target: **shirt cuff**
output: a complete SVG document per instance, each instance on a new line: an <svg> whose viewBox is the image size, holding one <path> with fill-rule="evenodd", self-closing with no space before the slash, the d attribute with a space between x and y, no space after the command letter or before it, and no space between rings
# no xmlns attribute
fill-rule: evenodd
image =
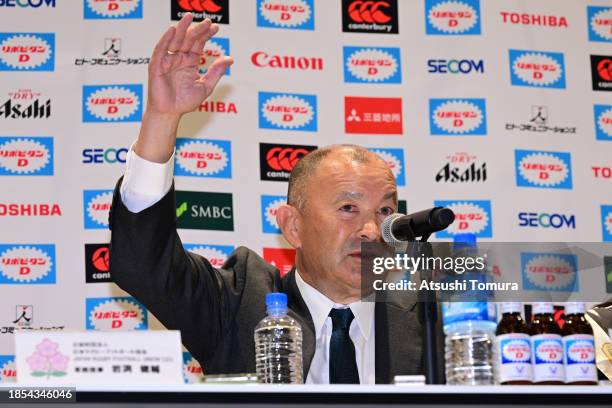
<svg viewBox="0 0 612 408"><path fill-rule="evenodd" d="M168 161L164 163L156 163L139 157L133 150L133 143L126 157L126 169L120 191L121 197L124 204L131 212L137 213L155 204L168 193L172 185L174 165L175 151L174 150Z"/></svg>

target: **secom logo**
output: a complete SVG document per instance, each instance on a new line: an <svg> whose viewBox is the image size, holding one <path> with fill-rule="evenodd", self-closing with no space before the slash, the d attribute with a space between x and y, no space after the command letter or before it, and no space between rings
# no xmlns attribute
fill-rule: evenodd
<svg viewBox="0 0 612 408"><path fill-rule="evenodd" d="M481 33L480 12L480 7L479 0L425 0L425 13L426 35L478 35Z"/></svg>
<svg viewBox="0 0 612 408"><path fill-rule="evenodd" d="M0 284L56 284L55 250L55 245L51 244L0 244Z"/></svg>
<svg viewBox="0 0 612 408"><path fill-rule="evenodd" d="M257 0L257 26L261 27L293 29L310 30L314 30L314 0Z"/></svg>
<svg viewBox="0 0 612 408"><path fill-rule="evenodd" d="M473 135L485 136L487 132L486 115L486 106L485 99L430 99L429 103L430 121L430 131L432 135L458 135L462 136Z"/></svg>
<svg viewBox="0 0 612 408"><path fill-rule="evenodd" d="M137 122L141 120L142 112L142 102L143 89L141 84L124 84L122 85L83 85L83 105L82 118L83 122Z"/></svg>
<svg viewBox="0 0 612 408"><path fill-rule="evenodd" d="M523 187L553 188L558 189L572 189L571 157L570 153L560 152L521 150L515 150L515 159L517 186Z"/></svg>
<svg viewBox="0 0 612 408"><path fill-rule="evenodd" d="M565 78L564 54L560 53L539 51L509 49L509 59L511 83L514 86L541 87L563 89L566 87Z"/></svg>
<svg viewBox="0 0 612 408"><path fill-rule="evenodd" d="M347 83L392 83L397 84L402 83L400 49L393 47L363 47L343 46L344 70L344 81Z"/></svg>
<svg viewBox="0 0 612 408"><path fill-rule="evenodd" d="M202 139L196 139L178 138L176 144L175 175L180 176L210 177L219 178L231 178L231 142L229 141Z"/></svg>
<svg viewBox="0 0 612 408"><path fill-rule="evenodd" d="M142 19L143 15L143 0L123 0L119 1L115 0L84 0L84 19Z"/></svg>
<svg viewBox="0 0 612 408"><path fill-rule="evenodd" d="M317 131L317 97L313 95L298 94L259 92L259 127L263 129L274 129L304 131Z"/></svg>
<svg viewBox="0 0 612 408"><path fill-rule="evenodd" d="M0 71L54 71L55 45L55 33L0 33Z"/></svg>
<svg viewBox="0 0 612 408"><path fill-rule="evenodd" d="M483 237L488 238L492 237L492 226L491 203L489 200L462 200L460 201L434 201L434 206L441 206L450 208L455 214L455 221L446 229L436 233L436 238L452 238L455 234L466 233L472 233L479 237Z"/></svg>
<svg viewBox="0 0 612 408"><path fill-rule="evenodd" d="M121 331L146 330L148 325L147 312L144 306L135 299L131 297L105 297L101 298L86 298L86 330L113 331Z"/></svg>
<svg viewBox="0 0 612 408"><path fill-rule="evenodd" d="M52 137L0 137L0 176L49 176L54 174L54 163L53 156L54 154Z"/></svg>
<svg viewBox="0 0 612 408"><path fill-rule="evenodd" d="M538 253L528 253L521 253L521 260L522 282L524 290L537 291L547 291L570 292L578 291L577 268L577 260L576 255L572 254Z"/></svg>

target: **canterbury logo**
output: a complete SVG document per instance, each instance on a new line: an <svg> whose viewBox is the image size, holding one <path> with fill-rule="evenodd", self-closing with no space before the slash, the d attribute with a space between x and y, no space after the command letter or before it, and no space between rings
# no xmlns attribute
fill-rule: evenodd
<svg viewBox="0 0 612 408"><path fill-rule="evenodd" d="M186 11L192 11L212 13L216 13L220 11L222 7L215 4L214 0L178 0L178 3L181 8Z"/></svg>
<svg viewBox="0 0 612 408"><path fill-rule="evenodd" d="M176 213L177 218L181 217L187 210L187 202L184 202L177 208Z"/></svg>
<svg viewBox="0 0 612 408"><path fill-rule="evenodd" d="M277 171L292 171L295 166L300 159L310 151L302 148L286 148L276 147L269 150L266 156L267 164L273 169Z"/></svg>
<svg viewBox="0 0 612 408"><path fill-rule="evenodd" d="M390 22L391 18L382 11L381 8L389 8L390 4L385 1L354 1L349 7L348 12L351 19L358 23L372 23L385 24Z"/></svg>

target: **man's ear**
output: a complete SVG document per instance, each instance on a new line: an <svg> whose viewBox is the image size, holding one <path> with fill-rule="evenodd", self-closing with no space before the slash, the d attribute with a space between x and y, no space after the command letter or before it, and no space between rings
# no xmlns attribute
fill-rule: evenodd
<svg viewBox="0 0 612 408"><path fill-rule="evenodd" d="M291 246L297 249L301 248L301 241L299 232L300 218L301 216L299 212L295 207L288 205L282 205L276 209L276 220L281 230L284 237Z"/></svg>

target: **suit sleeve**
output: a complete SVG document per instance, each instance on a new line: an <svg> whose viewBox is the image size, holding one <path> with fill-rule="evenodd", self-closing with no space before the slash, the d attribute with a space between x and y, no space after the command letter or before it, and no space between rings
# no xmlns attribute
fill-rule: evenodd
<svg viewBox="0 0 612 408"><path fill-rule="evenodd" d="M110 267L113 279L116 284L141 302L148 310L154 314L167 329L181 331L182 342L198 361L203 362L210 360L216 347L235 319L243 288L235 283L244 281L216 270L204 257L185 251L176 230L176 212L174 187L158 202L138 213L133 213L126 208L121 199L120 190L121 178L115 189L109 223L112 232L110 248Z"/></svg>

